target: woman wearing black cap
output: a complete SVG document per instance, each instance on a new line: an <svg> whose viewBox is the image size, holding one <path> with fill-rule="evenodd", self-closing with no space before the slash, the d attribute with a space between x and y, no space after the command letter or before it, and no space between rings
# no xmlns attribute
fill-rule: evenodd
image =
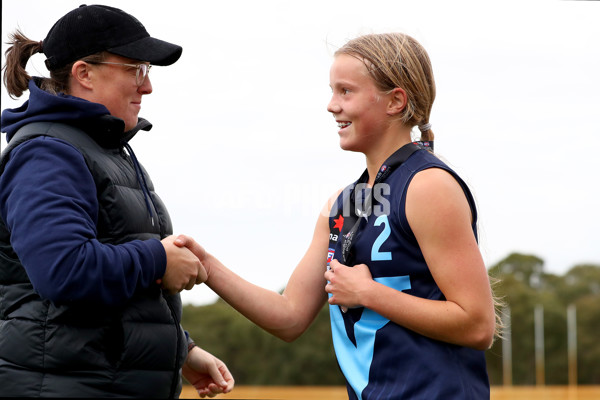
<svg viewBox="0 0 600 400"><path fill-rule="evenodd" d="M153 92L148 73L152 65L168 66L178 60L183 48L151 37L138 19L114 7L84 5L66 14L55 24L42 42L33 42L17 31L6 54L4 82L11 97L19 97L29 89L29 99L21 107L2 111L1 128L9 141L0 161L0 377L2 397L178 397L181 389L181 370L202 397L230 391L234 381L224 363L194 345L180 325L181 303L179 292L207 279L204 268L192 253L173 244L171 220L148 175L138 162L128 142L140 130L150 130L152 124L138 117L142 96ZM30 77L25 70L29 58L40 51L46 55L50 78Z"/></svg>

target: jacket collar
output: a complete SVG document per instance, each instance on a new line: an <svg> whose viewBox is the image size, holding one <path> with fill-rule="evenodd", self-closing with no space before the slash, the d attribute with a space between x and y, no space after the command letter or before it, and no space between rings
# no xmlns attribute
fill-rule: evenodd
<svg viewBox="0 0 600 400"><path fill-rule="evenodd" d="M95 141L101 146L105 148L118 148L128 142L141 130L148 131L152 128L152 124L148 121L142 118L138 118L138 123L131 131L124 132L124 120L108 115L104 115L100 117L69 122L70 124L83 130Z"/></svg>

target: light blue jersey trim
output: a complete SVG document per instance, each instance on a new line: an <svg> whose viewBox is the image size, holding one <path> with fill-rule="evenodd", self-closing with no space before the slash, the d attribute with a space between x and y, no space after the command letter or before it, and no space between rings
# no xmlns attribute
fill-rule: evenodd
<svg viewBox="0 0 600 400"><path fill-rule="evenodd" d="M331 305L330 310L333 342L339 365L346 379L355 392L358 399L362 400L362 392L368 386L369 372L373 358L375 337L377 331L387 324L389 320L369 309L364 309L360 320L355 323L354 328L356 347L348 337L340 307ZM407 290L411 288L409 276L401 276L397 277L388 277L374 278L375 281L399 291Z"/></svg>

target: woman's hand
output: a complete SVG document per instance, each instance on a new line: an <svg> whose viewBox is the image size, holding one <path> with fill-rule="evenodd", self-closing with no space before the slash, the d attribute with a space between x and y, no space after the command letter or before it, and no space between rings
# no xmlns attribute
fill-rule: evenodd
<svg viewBox="0 0 600 400"><path fill-rule="evenodd" d="M190 351L182 369L183 376L194 386L201 398L208 397L213 397L221 393L228 393L234 388L234 379L225 364L220 360L197 346L195 346Z"/></svg>
<svg viewBox="0 0 600 400"><path fill-rule="evenodd" d="M161 241L167 257L167 263L164 276L156 282L161 284L162 288L171 293L176 293L182 291L183 289L190 290L197 284L204 282L207 278L207 274L202 264L196 255L187 248L179 246L174 243L176 238L172 235L165 238Z"/></svg>

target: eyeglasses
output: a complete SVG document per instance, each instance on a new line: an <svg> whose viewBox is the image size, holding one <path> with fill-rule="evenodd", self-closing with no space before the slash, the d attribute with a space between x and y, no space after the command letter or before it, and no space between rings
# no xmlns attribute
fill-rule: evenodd
<svg viewBox="0 0 600 400"><path fill-rule="evenodd" d="M104 64L124 66L127 67L136 68L136 83L138 87L142 86L152 66L144 63L138 64L117 63L113 62L90 62L93 64Z"/></svg>

